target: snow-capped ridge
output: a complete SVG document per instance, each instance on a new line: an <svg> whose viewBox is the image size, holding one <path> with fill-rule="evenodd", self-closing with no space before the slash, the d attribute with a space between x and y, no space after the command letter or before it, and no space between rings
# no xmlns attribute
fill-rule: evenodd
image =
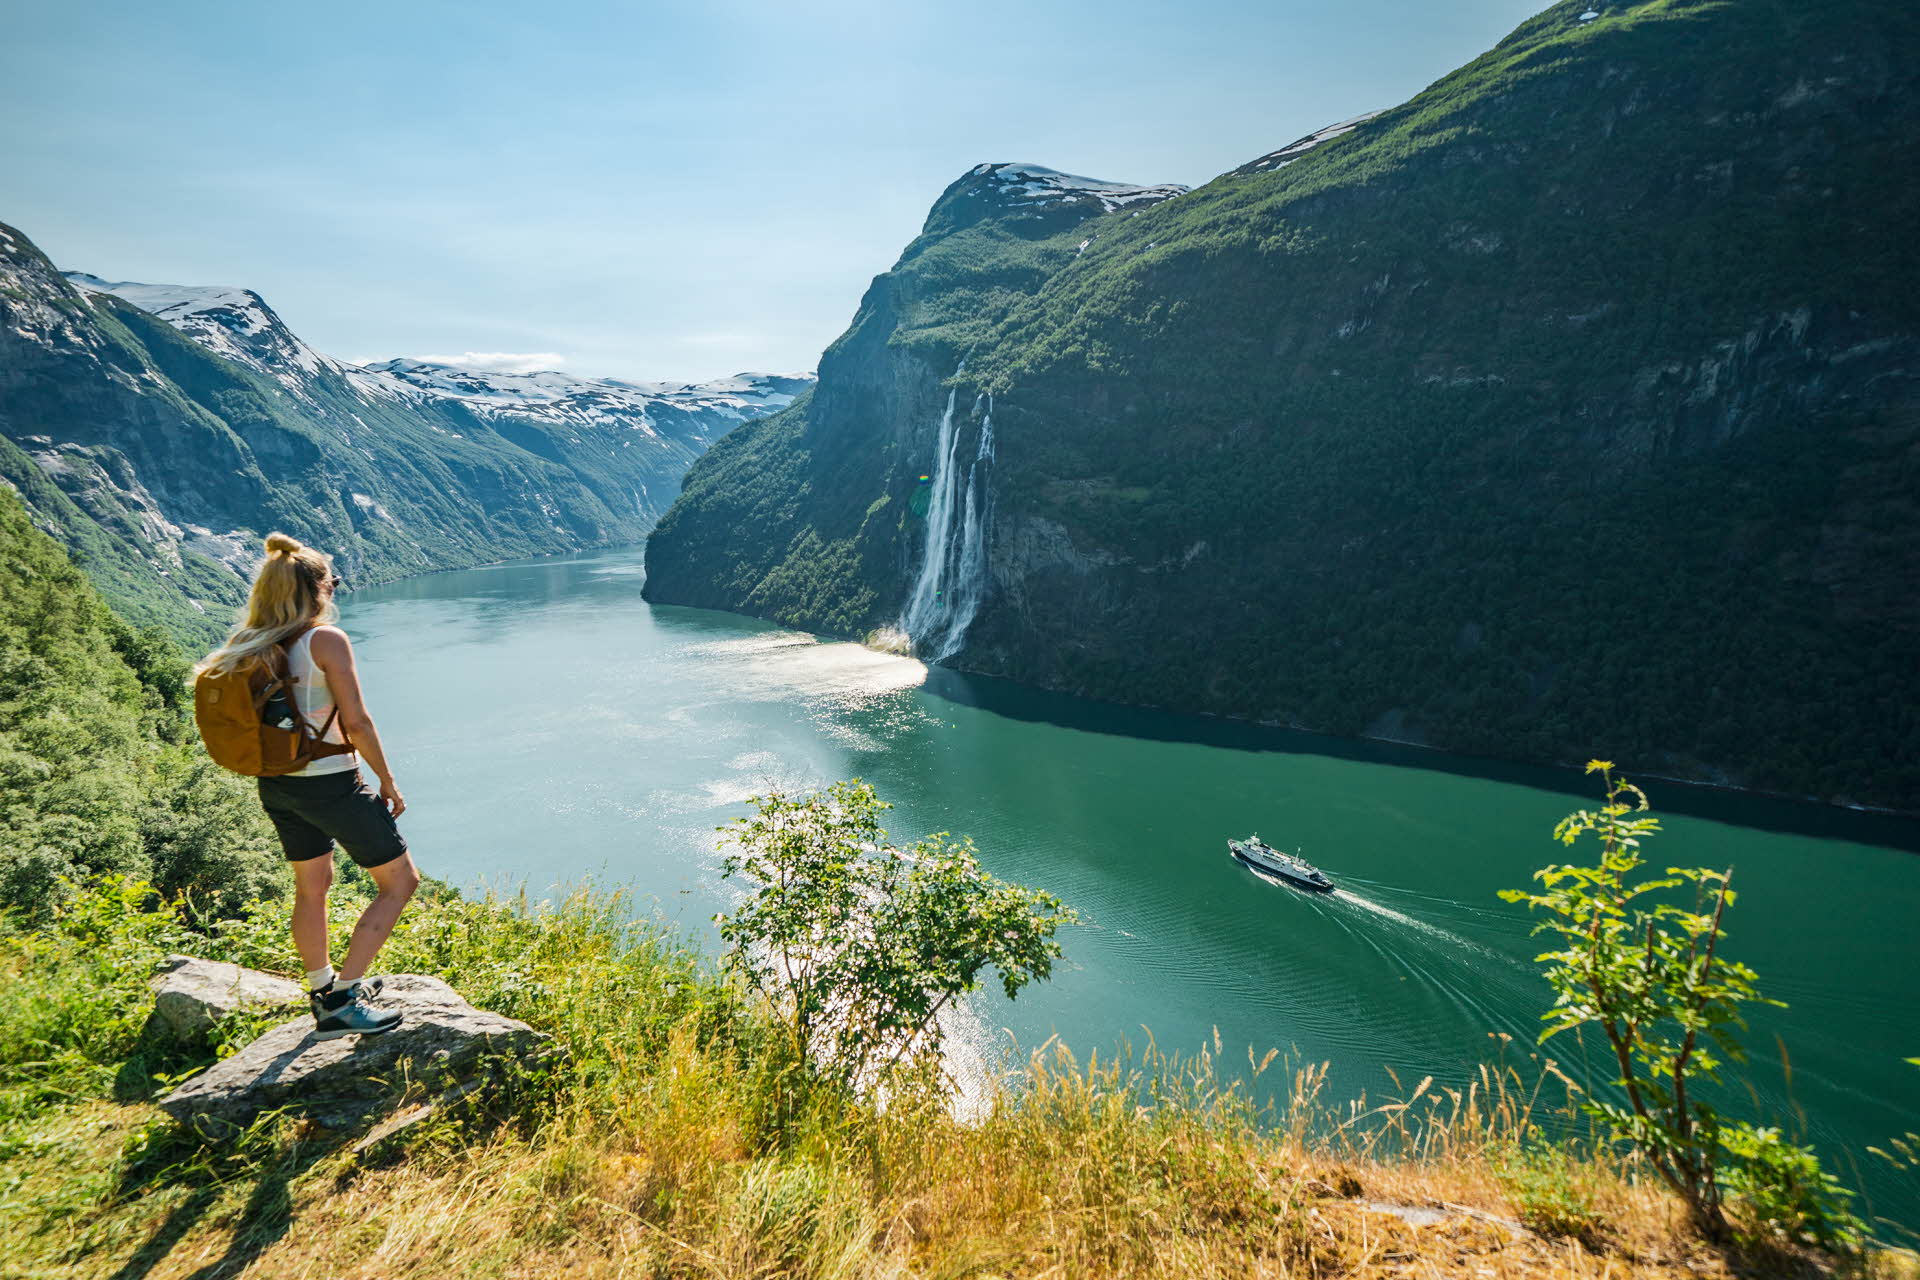
<svg viewBox="0 0 1920 1280"><path fill-rule="evenodd" d="M1177 184L1142 185L1108 181L1064 173L1046 166L1021 162L1002 162L977 165L965 176L985 181L1008 205L1036 205L1089 199L1100 204L1104 213L1134 205L1159 202L1186 193L1190 188Z"/></svg>
<svg viewBox="0 0 1920 1280"><path fill-rule="evenodd" d="M483 417L507 414L585 425L626 425L656 435L654 417L663 412L714 414L734 422L772 412L791 403L813 380L812 374L776 375L746 373L702 383L643 382L590 378L554 371L519 373L481 370L401 357L357 367L354 381L364 389L386 395L457 401L470 412Z"/></svg>
<svg viewBox="0 0 1920 1280"><path fill-rule="evenodd" d="M222 306L239 308L264 307L264 301L254 291L234 286L196 286L126 281L108 281L86 272L68 271L62 274L78 287L88 292L114 294L153 314L167 318Z"/></svg>
<svg viewBox="0 0 1920 1280"><path fill-rule="evenodd" d="M519 404L539 404L587 394L625 394L649 399L741 397L755 399L792 395L812 381L813 374L742 373L701 383L647 382L614 378L592 378L556 371L508 372L472 369L409 357L400 357L361 366L365 371L397 378L415 388L460 399Z"/></svg>
<svg viewBox="0 0 1920 1280"><path fill-rule="evenodd" d="M87 272L64 271L65 278L86 293L111 294L165 321L219 355L270 376L296 394L304 394L304 380L326 368L339 373L341 365L313 350L292 333L256 291L232 286L200 286L104 280Z"/></svg>
<svg viewBox="0 0 1920 1280"><path fill-rule="evenodd" d="M1382 110L1367 112L1320 129L1242 166L1232 172L1238 174L1271 171L1286 167L1317 146L1349 132L1382 114Z"/></svg>
<svg viewBox="0 0 1920 1280"><path fill-rule="evenodd" d="M324 373L340 377L362 396L427 405L452 403L481 418L505 415L574 427L611 427L659 436L657 418L705 437L740 421L782 409L811 384L812 375L739 374L703 383L647 382L585 377L556 371L504 372L405 357L364 364L345 363L314 351L291 332L256 291L237 287L111 282L85 272L65 272L66 279L88 293L109 293L156 316L218 355L269 375L303 400L314 401L313 377Z"/></svg>

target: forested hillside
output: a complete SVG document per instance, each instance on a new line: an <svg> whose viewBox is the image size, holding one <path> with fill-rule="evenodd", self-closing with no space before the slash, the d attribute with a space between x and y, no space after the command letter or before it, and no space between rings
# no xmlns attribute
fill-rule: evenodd
<svg viewBox="0 0 1920 1280"><path fill-rule="evenodd" d="M1597 750L1633 769L1848 802L1920 810L1920 242L1920 16L1886 0L1828 0L1802 5L1656 0L1637 4L1557 4L1405 105L1299 140L1191 192L1122 206L1045 200L986 165L960 178L827 356L812 399L735 434L697 465L648 546L649 598L741 610L852 635L897 625L929 555L980 567L980 603L953 664L1083 694L1521 759L1573 762ZM944 524L922 492L955 467L968 495Z"/></svg>
<svg viewBox="0 0 1920 1280"><path fill-rule="evenodd" d="M60 882L111 872L147 879L172 896L183 893L207 911L232 911L252 897L274 897L281 881L271 835L247 784L208 762L193 729L183 661L167 637L156 630L136 631L118 619L58 545L32 527L15 492L0 482L0 906L34 919L67 894Z"/></svg>

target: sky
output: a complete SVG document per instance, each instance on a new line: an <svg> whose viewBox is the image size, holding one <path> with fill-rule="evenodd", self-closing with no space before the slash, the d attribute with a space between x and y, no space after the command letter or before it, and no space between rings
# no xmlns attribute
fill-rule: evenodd
<svg viewBox="0 0 1920 1280"><path fill-rule="evenodd" d="M977 162L1022 161L1109 180L1196 185L1331 122L1400 102L1496 43L1542 0L1188 0L1183 4L1106 0L699 0L695 3L280 3L24 2L11 6L0 54L0 220L25 232L60 266L117 280L252 287L311 345L341 358L450 357L481 366L558 368L583 375L694 381L744 371L805 371L849 322L870 279L889 268L946 186Z"/></svg>

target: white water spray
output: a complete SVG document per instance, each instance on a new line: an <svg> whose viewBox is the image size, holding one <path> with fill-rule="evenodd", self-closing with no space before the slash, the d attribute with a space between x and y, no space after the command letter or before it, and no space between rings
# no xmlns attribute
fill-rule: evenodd
<svg viewBox="0 0 1920 1280"><path fill-rule="evenodd" d="M954 425L957 387L950 394L939 427L921 567L898 624L922 659L934 663L958 651L984 597L988 581L987 544L993 504L990 489L990 464L995 460L991 397L976 398L975 413L985 404L978 447L967 471L964 491L959 484L960 439Z"/></svg>

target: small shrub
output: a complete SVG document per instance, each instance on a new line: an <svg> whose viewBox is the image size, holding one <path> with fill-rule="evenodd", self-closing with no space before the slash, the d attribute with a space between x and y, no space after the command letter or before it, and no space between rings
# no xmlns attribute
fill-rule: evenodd
<svg viewBox="0 0 1920 1280"><path fill-rule="evenodd" d="M1589 832L1600 838L1600 860L1595 866L1551 865L1535 873L1544 891L1506 890L1499 896L1550 914L1534 931L1557 935L1560 947L1537 956L1556 995L1540 1040L1586 1025L1597 1025L1613 1053L1623 1102L1595 1097L1583 1104L1621 1142L1632 1145L1687 1206L1697 1229L1709 1239L1724 1240L1731 1234L1723 1209L1722 1156L1734 1157L1734 1187L1746 1202L1785 1214L1795 1232L1819 1229L1838 1241L1838 1184L1821 1172L1812 1153L1745 1126L1731 1126L1698 1094L1702 1080L1715 1081L1721 1061L1745 1057L1735 1032L1746 1028L1739 1007L1751 1003L1781 1004L1761 996L1753 970L1720 954L1726 909L1735 901L1729 872L1670 866L1661 877L1640 876L1643 840L1660 830L1642 790L1613 776L1611 762L1595 760L1587 768L1604 776L1607 803L1597 812L1579 811L1558 823L1554 836L1569 846ZM1663 898L1670 890L1692 887L1690 907Z"/></svg>
<svg viewBox="0 0 1920 1280"><path fill-rule="evenodd" d="M857 1086L914 1059L937 1059L942 1036L938 1018L959 997L975 989L982 969L995 968L1009 999L1032 980L1045 980L1061 950L1053 935L1076 916L1050 894L1001 881L981 870L970 841L936 833L902 851L889 846L877 815L888 806L856 778L814 794L756 796L757 812L720 829L735 840L723 874L751 881L755 890L740 909L717 917L730 968L769 1000L787 1027L795 1053L830 1080Z"/></svg>
<svg viewBox="0 0 1920 1280"><path fill-rule="evenodd" d="M1592 1249L1601 1246L1607 1235L1607 1221L1597 1207L1591 1163L1562 1147L1543 1144L1517 1145L1492 1159L1494 1171L1522 1224L1539 1235L1577 1239Z"/></svg>
<svg viewBox="0 0 1920 1280"><path fill-rule="evenodd" d="M1747 1233L1843 1251L1855 1250L1866 1235L1866 1227L1850 1208L1851 1193L1824 1169L1811 1149L1788 1141L1777 1128L1743 1125L1727 1126L1720 1137L1728 1159L1724 1180L1728 1190L1739 1198L1738 1214Z"/></svg>

